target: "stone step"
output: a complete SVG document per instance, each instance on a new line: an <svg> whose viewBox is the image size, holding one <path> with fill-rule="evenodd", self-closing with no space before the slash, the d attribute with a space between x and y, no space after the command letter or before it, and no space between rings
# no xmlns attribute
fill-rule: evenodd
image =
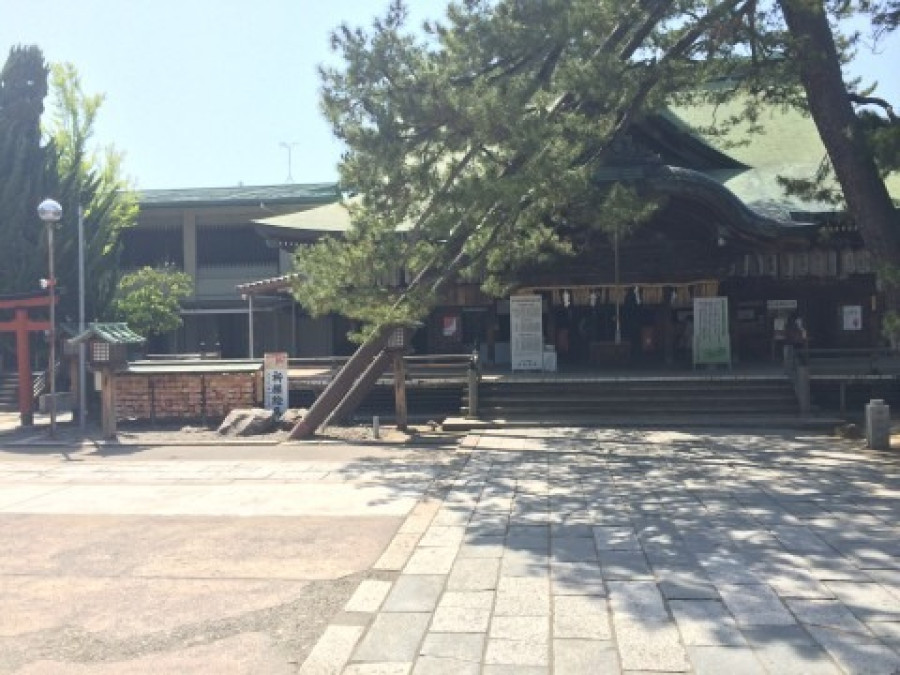
<svg viewBox="0 0 900 675"><path fill-rule="evenodd" d="M479 390L478 417L528 418L535 419L561 417L567 415L705 415L727 416L742 414L763 416L775 414L798 414L799 408L792 384L783 378L748 379L660 378L656 380L620 380L598 381L549 380L545 382L530 382L512 381L483 383ZM463 394L462 414L468 413L468 391Z"/></svg>

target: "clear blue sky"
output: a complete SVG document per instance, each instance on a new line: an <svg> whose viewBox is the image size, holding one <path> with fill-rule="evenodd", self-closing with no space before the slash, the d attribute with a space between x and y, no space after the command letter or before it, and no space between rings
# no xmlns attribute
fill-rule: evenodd
<svg viewBox="0 0 900 675"><path fill-rule="evenodd" d="M332 58L328 45L329 32L344 20L353 25L366 24L388 4L385 0L33 0L0 0L0 59L16 44L38 44L50 62L70 61L79 70L86 91L106 93L96 133L98 143L112 143L126 154L125 169L139 188L202 187L284 183L288 174L288 153L279 143L294 142L291 173L295 182L321 182L337 180L336 166L341 150L319 112L317 65ZM877 55L864 52L856 67L857 73L881 82L880 92L900 107L900 36L895 36ZM442 16L446 0L409 0L414 24Z"/></svg>

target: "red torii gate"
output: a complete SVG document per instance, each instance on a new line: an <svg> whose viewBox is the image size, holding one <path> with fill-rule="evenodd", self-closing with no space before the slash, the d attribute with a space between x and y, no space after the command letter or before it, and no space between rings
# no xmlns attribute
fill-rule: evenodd
<svg viewBox="0 0 900 675"><path fill-rule="evenodd" d="M14 318L8 321L0 321L0 332L15 332L18 375L18 393L20 417L22 426L29 426L33 424L33 379L30 364L29 332L49 331L50 325L49 320L35 320L30 317L29 310L44 307L50 308L50 294L38 293L21 294L0 296L0 310L13 310Z"/></svg>

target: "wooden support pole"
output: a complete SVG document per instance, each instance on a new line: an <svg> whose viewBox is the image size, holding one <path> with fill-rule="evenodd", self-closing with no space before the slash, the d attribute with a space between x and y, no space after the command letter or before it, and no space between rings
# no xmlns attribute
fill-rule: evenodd
<svg viewBox="0 0 900 675"><path fill-rule="evenodd" d="M382 350L372 361L362 374L356 379L325 422L326 426L348 421L377 381L385 372L390 365L390 355L386 350Z"/></svg>
<svg viewBox="0 0 900 675"><path fill-rule="evenodd" d="M468 405L467 418L472 419L478 419L478 409L479 405L478 396L479 374L477 364L473 361L469 363L468 372Z"/></svg>
<svg viewBox="0 0 900 675"><path fill-rule="evenodd" d="M333 412L363 371L371 365L372 361L383 350L388 336L394 326L385 326L371 337L354 353L312 405L302 420L295 427L289 436L293 439L305 438L312 435L326 420L330 421L333 416Z"/></svg>
<svg viewBox="0 0 900 675"><path fill-rule="evenodd" d="M104 438L108 439L112 439L116 437L117 431L115 381L115 376L111 369L103 368L101 376L102 389L101 394L102 407L101 414L101 425Z"/></svg>
<svg viewBox="0 0 900 675"><path fill-rule="evenodd" d="M404 356L402 351L396 350L393 355L394 384L395 398L396 422L396 428L402 431L406 431L408 427L407 402L406 371Z"/></svg>
<svg viewBox="0 0 900 675"><path fill-rule="evenodd" d="M798 393L798 399L801 415L806 416L810 414L811 410L811 391L809 366L805 365L799 365L796 369L796 373Z"/></svg>
<svg viewBox="0 0 900 675"><path fill-rule="evenodd" d="M20 421L22 426L33 426L33 419L34 385L30 362L29 333L25 328L28 318L26 309L17 309L15 314L16 332L16 342L18 377L18 385Z"/></svg>

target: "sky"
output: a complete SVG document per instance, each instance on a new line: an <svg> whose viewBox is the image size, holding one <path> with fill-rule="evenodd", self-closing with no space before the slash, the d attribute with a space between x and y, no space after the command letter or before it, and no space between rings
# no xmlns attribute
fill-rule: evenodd
<svg viewBox="0 0 900 675"><path fill-rule="evenodd" d="M311 183L336 181L341 148L319 110L318 65L335 59L329 47L329 33L342 22L364 26L387 6L387 0L77 0L0 0L0 59L16 44L38 44L49 62L72 62L80 73L85 92L106 94L94 134L98 144L112 144L125 155L124 170L138 189L272 185L286 182ZM879 93L900 107L900 35L896 35L876 53L863 49L854 67L855 73L880 82ZM412 26L443 15L446 0L409 0Z"/></svg>

